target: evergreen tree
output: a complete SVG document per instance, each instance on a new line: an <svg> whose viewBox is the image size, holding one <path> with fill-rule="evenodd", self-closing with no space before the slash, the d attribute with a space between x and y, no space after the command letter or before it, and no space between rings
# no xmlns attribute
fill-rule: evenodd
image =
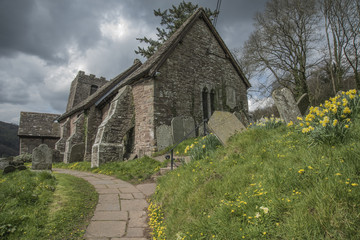
<svg viewBox="0 0 360 240"><path fill-rule="evenodd" d="M153 55L160 46L187 20L188 16L189 17L199 8L197 4L195 6L190 2L183 1L177 6L172 5L172 8L162 11L159 9L154 11L154 15L161 18L160 24L165 28L156 27L158 40L151 39L144 36L143 38L137 38L140 42L140 43L144 42L150 45L146 48L137 47L139 48L134 52L148 58ZM204 8L206 15L212 20L219 12L212 11L208 8Z"/></svg>

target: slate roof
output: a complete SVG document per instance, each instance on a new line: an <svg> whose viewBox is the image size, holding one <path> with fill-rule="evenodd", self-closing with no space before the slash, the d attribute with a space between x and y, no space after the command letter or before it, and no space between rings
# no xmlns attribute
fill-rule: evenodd
<svg viewBox="0 0 360 240"><path fill-rule="evenodd" d="M195 22L200 18L202 18L209 28L215 37L226 54L226 56L230 61L233 65L236 70L243 80L248 89L251 85L243 73L238 64L227 47L215 28L207 16L203 8L199 8L196 12L185 21L182 25L167 41L163 43L157 51L145 62L137 69L131 74L123 81L118 86L114 91L115 91L126 85L131 84L142 78L151 77L153 76L166 60L178 44L192 27Z"/></svg>
<svg viewBox="0 0 360 240"><path fill-rule="evenodd" d="M148 60L141 65L134 64L132 67L116 77L107 84L106 84L82 103L62 115L59 119L59 121L75 113L88 108L93 104L97 105L104 101L109 97L113 96L123 86L131 84L143 78L152 77L166 60L178 44L199 18L202 18L219 43L228 58L244 82L248 89L251 85L243 73L236 61L213 25L202 8L199 8L193 15L189 17L175 33L165 42L159 48Z"/></svg>
<svg viewBox="0 0 360 240"><path fill-rule="evenodd" d="M60 121L78 112L89 108L93 105L100 99L101 99L105 96L108 96L111 91L121 82L126 78L138 68L142 65L141 61L136 59L131 67L126 70L105 84L101 87L94 93L82 102L78 104L74 107L60 116L58 120Z"/></svg>
<svg viewBox="0 0 360 240"><path fill-rule="evenodd" d="M61 115L57 114L42 113L28 112L20 112L20 120L18 132L18 137L26 137L24 136L33 137L41 137L60 138L60 133L59 124L55 120Z"/></svg>

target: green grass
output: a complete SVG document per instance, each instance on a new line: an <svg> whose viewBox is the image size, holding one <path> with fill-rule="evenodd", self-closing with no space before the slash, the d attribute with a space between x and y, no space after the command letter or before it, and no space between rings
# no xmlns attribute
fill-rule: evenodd
<svg viewBox="0 0 360 240"><path fill-rule="evenodd" d="M82 239L85 228L97 202L97 194L93 186L84 180L69 175L59 174L54 175L46 172L33 172L27 170L23 171L0 176L0 239Z"/></svg>
<svg viewBox="0 0 360 240"><path fill-rule="evenodd" d="M321 144L309 146L308 135L284 126L274 129L255 128L234 136L230 141L227 147L223 147L208 157L190 163L171 172L158 180L158 186L150 206L150 219L155 239L350 239L360 239L359 227L360 223L360 183L360 122L358 118L351 127L351 133L344 142L333 145Z"/></svg>
<svg viewBox="0 0 360 240"><path fill-rule="evenodd" d="M165 165L165 163L162 163L155 160L146 156L141 158L129 161L123 162L125 161L111 162L103 164L98 168L91 168L91 162L78 162L70 164L59 163L53 164L53 168L63 168L89 172L98 173L114 176L125 181L128 181L132 183L137 184L150 179L153 174L159 171L159 169Z"/></svg>

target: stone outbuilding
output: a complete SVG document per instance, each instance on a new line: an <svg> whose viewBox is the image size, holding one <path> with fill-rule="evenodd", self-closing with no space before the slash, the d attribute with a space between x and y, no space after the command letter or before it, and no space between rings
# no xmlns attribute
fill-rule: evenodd
<svg viewBox="0 0 360 240"><path fill-rule="evenodd" d="M135 60L132 66L111 80L98 79L97 82L82 81L83 87L78 83L81 77L91 78L81 71L73 81L66 112L57 119L60 124L60 138L55 147L64 155L64 162L68 163L79 160L78 156L82 156L81 160L91 161L93 168L105 162L122 160L138 156L149 155L170 145L174 144L185 135L210 117L215 110L233 112L246 125L248 112L247 89L251 86L233 56L208 18L203 9L199 9L161 46L155 54L142 64L139 60Z"/></svg>
<svg viewBox="0 0 360 240"><path fill-rule="evenodd" d="M46 144L50 148L55 149L55 144L60 138L59 124L55 121L61 115L55 114L42 113L26 112L20 112L20 121L19 125L18 134L20 141L20 147L19 154L32 153L33 149L37 147L42 144Z"/></svg>

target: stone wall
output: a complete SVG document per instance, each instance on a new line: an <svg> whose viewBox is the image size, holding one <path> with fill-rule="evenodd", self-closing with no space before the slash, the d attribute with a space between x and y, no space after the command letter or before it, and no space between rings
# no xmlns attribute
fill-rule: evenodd
<svg viewBox="0 0 360 240"><path fill-rule="evenodd" d="M70 134L70 118L68 118L63 121L63 122L60 123L60 139L56 142L55 147L56 150L60 151L61 154L64 154L65 150L66 140L69 138Z"/></svg>
<svg viewBox="0 0 360 240"><path fill-rule="evenodd" d="M159 70L154 82L155 86L154 101L154 124L156 128L163 125L170 126L172 117L181 116L192 116L197 124L202 123L205 114L209 119L211 113L215 110L235 112L243 110L246 114L248 113L247 90L246 86L222 48L205 23L200 19L195 22L193 27L182 40ZM204 114L203 103L207 104L207 113Z"/></svg>
<svg viewBox="0 0 360 240"><path fill-rule="evenodd" d="M102 121L102 115L101 110L100 110L93 105L89 109L85 111L84 130L84 135L85 133L84 139L85 143L85 147L84 151L85 151L84 157L84 161L91 161L91 159L92 147L95 142L97 132L98 128Z"/></svg>
<svg viewBox="0 0 360 240"><path fill-rule="evenodd" d="M20 138L20 154L29 153L31 154L33 150L34 149L40 145L42 144L46 144L49 148L54 149L55 149L55 144L58 140L58 138L53 138L35 137L24 137Z"/></svg>
<svg viewBox="0 0 360 240"><path fill-rule="evenodd" d="M71 151L73 146L79 144L84 143L84 115L83 113L78 116L75 115L70 118L70 133L71 133L70 137L66 140L64 158L64 163L71 163L72 161L70 157L71 155Z"/></svg>
<svg viewBox="0 0 360 240"><path fill-rule="evenodd" d="M134 103L135 115L135 153L140 157L145 154L150 155L154 150L155 145L154 122L154 79L148 79L134 85L132 89Z"/></svg>

